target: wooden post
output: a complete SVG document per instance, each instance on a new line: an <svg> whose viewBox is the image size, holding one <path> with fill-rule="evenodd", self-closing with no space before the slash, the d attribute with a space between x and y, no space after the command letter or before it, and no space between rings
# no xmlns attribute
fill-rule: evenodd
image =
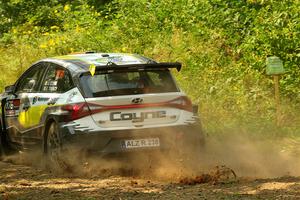
<svg viewBox="0 0 300 200"><path fill-rule="evenodd" d="M275 94L275 98L276 110L276 125L279 126L280 126L281 122L281 116L280 101L280 94L279 81L280 77L281 76L277 75L272 76L274 77Z"/></svg>

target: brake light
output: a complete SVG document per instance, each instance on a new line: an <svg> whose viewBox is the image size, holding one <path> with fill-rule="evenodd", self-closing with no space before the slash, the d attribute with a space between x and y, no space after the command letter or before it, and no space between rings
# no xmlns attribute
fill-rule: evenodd
<svg viewBox="0 0 300 200"><path fill-rule="evenodd" d="M101 105L94 103L88 103L72 104L63 106L62 109L70 112L71 114L72 120L80 118L85 116L94 114L106 111L124 109L146 108L157 107L171 107L179 109L188 111L189 112L193 112L193 106L191 101L188 97L184 96L182 96L177 98L170 101L157 103L136 104L116 105Z"/></svg>
<svg viewBox="0 0 300 200"><path fill-rule="evenodd" d="M182 96L173 100L168 103L169 105L169 106L184 110L191 112L193 112L193 108L191 100L187 97L186 96Z"/></svg>
<svg viewBox="0 0 300 200"><path fill-rule="evenodd" d="M68 111L69 113L69 120L74 120L87 116L91 114L88 105L85 103L78 103L76 104L70 104L62 106L61 109L64 111Z"/></svg>

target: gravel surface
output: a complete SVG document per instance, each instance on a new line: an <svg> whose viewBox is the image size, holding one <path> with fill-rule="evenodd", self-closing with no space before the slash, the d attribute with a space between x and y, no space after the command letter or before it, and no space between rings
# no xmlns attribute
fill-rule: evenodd
<svg viewBox="0 0 300 200"><path fill-rule="evenodd" d="M116 173L101 175L84 175L56 174L27 165L15 164L11 162L0 162L0 199L6 200L15 199L35 199L39 200L44 199L72 200L81 199L89 200L98 199L113 199L117 200L126 199L219 199L300 199L300 178L296 177L283 177L271 179L238 178L227 181L210 181L211 179L202 182L187 178L170 180L160 180L157 178L145 177L134 175L121 175Z"/></svg>

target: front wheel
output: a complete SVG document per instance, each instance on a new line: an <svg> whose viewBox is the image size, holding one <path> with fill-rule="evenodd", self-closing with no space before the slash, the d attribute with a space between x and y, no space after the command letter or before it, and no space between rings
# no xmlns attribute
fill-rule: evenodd
<svg viewBox="0 0 300 200"><path fill-rule="evenodd" d="M2 128L0 123L0 159L2 159L6 156L16 154L18 151L18 149L12 147L10 143L9 143L7 138L7 134Z"/></svg>
<svg viewBox="0 0 300 200"><path fill-rule="evenodd" d="M0 160L2 160L4 152L3 153L2 139L1 138L2 132L0 129Z"/></svg>

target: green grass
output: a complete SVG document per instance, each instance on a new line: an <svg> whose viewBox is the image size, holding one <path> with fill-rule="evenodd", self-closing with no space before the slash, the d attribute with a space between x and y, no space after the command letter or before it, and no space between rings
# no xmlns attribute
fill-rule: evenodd
<svg viewBox="0 0 300 200"><path fill-rule="evenodd" d="M47 57L91 50L95 50L99 52L123 52L143 54L159 61L178 61L183 63L183 69L181 73L173 72L181 86L192 99L199 106L199 110L206 132L210 134L229 134L233 132L247 133L256 135L281 137L287 135L292 137L300 135L300 87L299 49L300 37L299 16L300 8L299 1L270 2L257 0L231 1L208 0L194 1L183 0L177 1L148 1L116 0L99 7L94 7L82 1L68 2L51 6L44 5L49 15L41 10L29 13L24 11L25 21L21 23L10 26L7 32L3 32L0 44L0 79L1 88L14 82L26 68L39 59ZM275 108L273 97L273 83L272 78L265 75L265 60L268 55L276 55L282 58L288 73L283 75L280 83L282 95L282 126L277 128L274 124ZM14 6L19 6L23 3L31 8L24 0Z"/></svg>

